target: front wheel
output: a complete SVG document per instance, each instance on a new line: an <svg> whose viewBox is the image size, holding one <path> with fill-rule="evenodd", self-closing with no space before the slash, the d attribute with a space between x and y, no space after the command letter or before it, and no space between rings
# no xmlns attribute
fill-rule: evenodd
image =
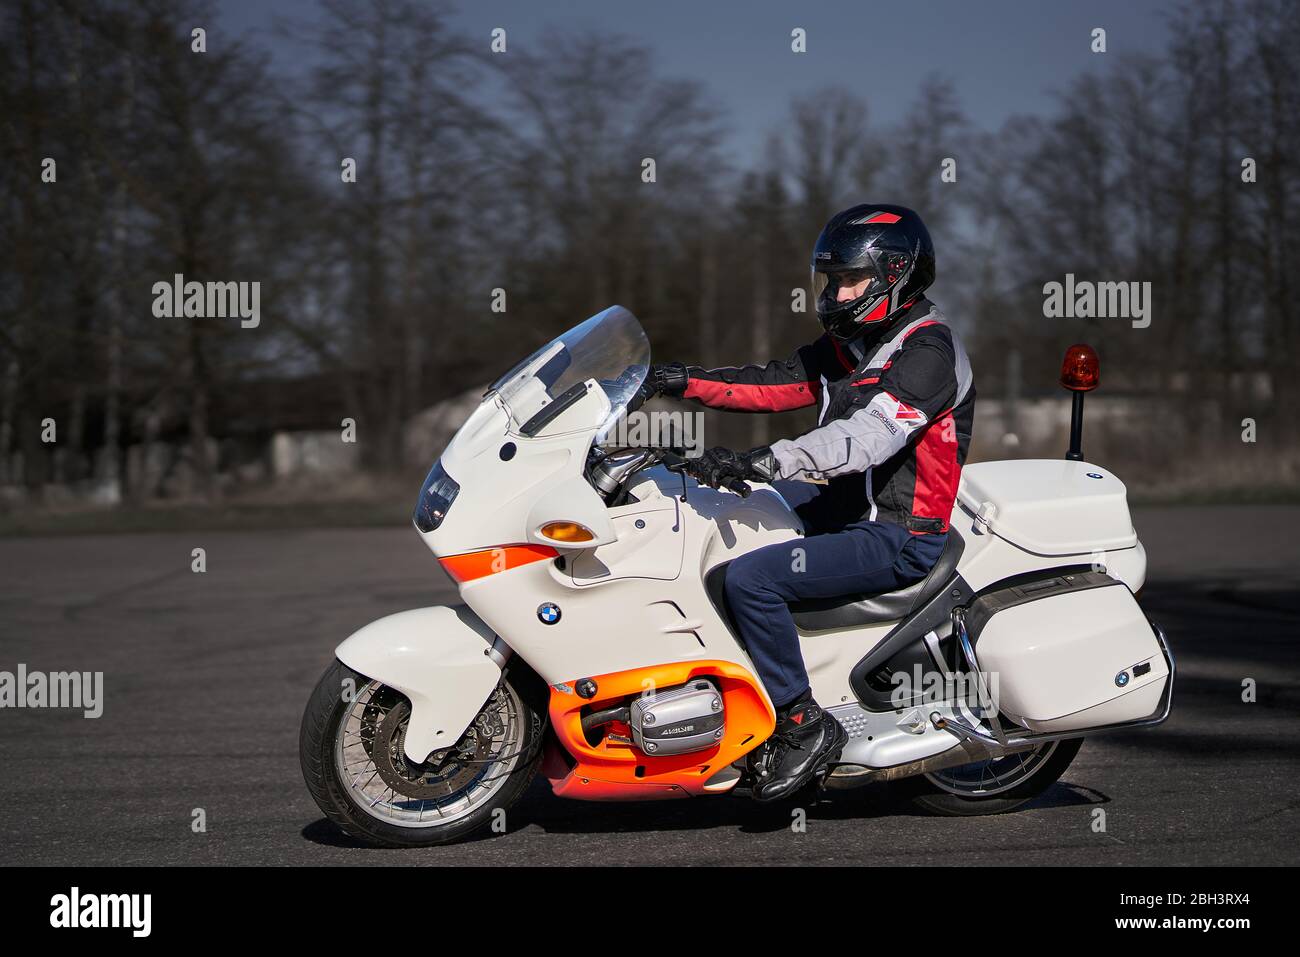
<svg viewBox="0 0 1300 957"><path fill-rule="evenodd" d="M544 712L529 704L530 694L507 673L456 745L431 753L422 764L412 763L403 751L411 704L402 694L335 661L320 680L305 710L300 733L300 759L307 787L325 816L350 836L377 846L400 847L434 846L458 840L491 823L496 811L508 809L527 788L539 764Z"/></svg>
<svg viewBox="0 0 1300 957"><path fill-rule="evenodd" d="M999 758L945 769L909 779L903 783L913 804L930 813L943 816L967 816L999 814L1014 810L1039 796L1058 780L1076 756L1082 744L1082 738L1045 743L1030 751L1016 753Z"/></svg>

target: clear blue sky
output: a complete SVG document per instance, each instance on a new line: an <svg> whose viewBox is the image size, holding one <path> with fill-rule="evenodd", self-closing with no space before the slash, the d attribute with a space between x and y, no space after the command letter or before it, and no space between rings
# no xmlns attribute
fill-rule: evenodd
<svg viewBox="0 0 1300 957"><path fill-rule="evenodd" d="M977 126L993 130L1014 113L1048 113L1054 93L1083 71L1104 69L1110 57L1160 54L1168 36L1168 16L1177 6L1158 0L817 0L811 3L786 0L557 0L479 0L461 4L452 21L470 37L481 36L486 50L492 28L505 27L512 50L538 43L547 28L596 28L635 37L652 49L664 74L701 79L729 117L736 160L743 166L745 153L761 147L767 129L784 120L790 97L831 83L860 84L874 111L873 121L898 122L912 96L911 81L935 70L955 82L963 107ZM276 69L294 72L303 53L291 42L276 39L271 28L275 16L308 21L318 16L316 0L218 0L222 29L251 35L274 53ZM790 31L796 26L808 31L808 53L790 53ZM1106 28L1108 53L1095 55L1089 49L1093 27Z"/></svg>

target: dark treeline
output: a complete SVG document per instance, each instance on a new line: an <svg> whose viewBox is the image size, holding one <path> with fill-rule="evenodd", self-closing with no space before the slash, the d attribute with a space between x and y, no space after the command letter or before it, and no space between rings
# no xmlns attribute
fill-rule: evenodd
<svg viewBox="0 0 1300 957"><path fill-rule="evenodd" d="M971 345L983 397L1002 396L1015 352L1028 395L1051 389L1063 346L1082 339L1098 345L1113 390L1174 397L1194 430L1208 399L1220 410L1206 442L1236 440L1240 417L1253 416L1294 440L1297 392L1295 273L1300 217L1293 158L1300 155L1300 6L1287 0L1222 1L1174 8L1171 47L1142 57L1098 54L1098 68L1061 89L1056 112L980 132L964 116L958 91L941 76L896 77L907 120L892 129L875 121L870 100L848 88L796 97L759 157L726 152L727 118L704 86L661 75L649 51L618 35L552 33L540 46L490 53L487 38L458 35L438 5L412 0L322 0L320 15L281 38L232 39L208 5L175 0L12 2L3 14L0 66L0 484L114 483L130 447L167 440L186 450L205 496L216 494L214 476L283 428L333 428L354 417L366 466L382 472L401 465L403 422L428 404L489 380L531 348L613 301L629 306L648 326L658 358L728 363L785 354L816 331L812 313L792 315L816 232L836 208L870 199L918 208L937 237L940 277L934 293ZM1152 283L1151 325L1140 330L1124 319L1045 319L1042 286L1069 273L1086 280ZM155 318L153 285L180 273L188 280L261 283L260 321ZM723 439L764 441L774 425L758 418L728 424ZM305 67L281 70L270 50L309 48ZM193 52L192 28L205 27L207 52ZM41 442L44 420L56 421L58 443ZM493 312L494 289L505 290L506 312ZM355 160L356 182L343 182L344 161ZM941 177L947 158L955 160L956 182ZM644 182L644 159L654 159L654 182Z"/></svg>

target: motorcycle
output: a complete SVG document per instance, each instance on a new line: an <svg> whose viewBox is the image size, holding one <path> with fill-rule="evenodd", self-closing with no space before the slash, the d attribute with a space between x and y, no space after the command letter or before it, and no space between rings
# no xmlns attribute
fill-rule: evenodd
<svg viewBox="0 0 1300 957"><path fill-rule="evenodd" d="M499 822L540 770L556 796L592 801L665 799L747 792L775 725L775 710L729 617L724 588L729 561L753 549L784 541L796 549L804 529L776 487L734 481L719 490L695 482L681 449L611 445L649 369L650 344L634 315L614 305L530 355L493 384L432 468L415 505L414 526L458 589L463 604L414 609L376 620L343 641L307 705L300 732L300 759L308 789L325 815L351 837L382 846L426 846L454 841ZM990 461L965 467L945 549L927 578L892 593L852 595L792 605L814 696L848 732L848 743L811 787L834 791L888 780L933 814L972 815L1005 812L1034 799L1061 776L1088 736L1159 724L1171 711L1174 664L1164 632L1144 615L1135 597L1145 581L1145 552L1131 524L1124 483L1077 452L1084 390L1095 385L1095 356L1074 355L1072 446L1065 460Z"/></svg>

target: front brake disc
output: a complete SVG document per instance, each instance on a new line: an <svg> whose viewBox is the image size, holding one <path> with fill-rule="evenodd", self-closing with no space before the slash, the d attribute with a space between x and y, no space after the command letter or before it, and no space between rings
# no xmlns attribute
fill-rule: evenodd
<svg viewBox="0 0 1300 957"><path fill-rule="evenodd" d="M404 698L390 709L380 722L376 731L372 757L381 779L396 792L412 799L435 800L451 796L472 783L489 758L492 736L484 733L477 719L453 747L434 752L422 763L411 762L405 755L404 744L410 716L410 704Z"/></svg>

